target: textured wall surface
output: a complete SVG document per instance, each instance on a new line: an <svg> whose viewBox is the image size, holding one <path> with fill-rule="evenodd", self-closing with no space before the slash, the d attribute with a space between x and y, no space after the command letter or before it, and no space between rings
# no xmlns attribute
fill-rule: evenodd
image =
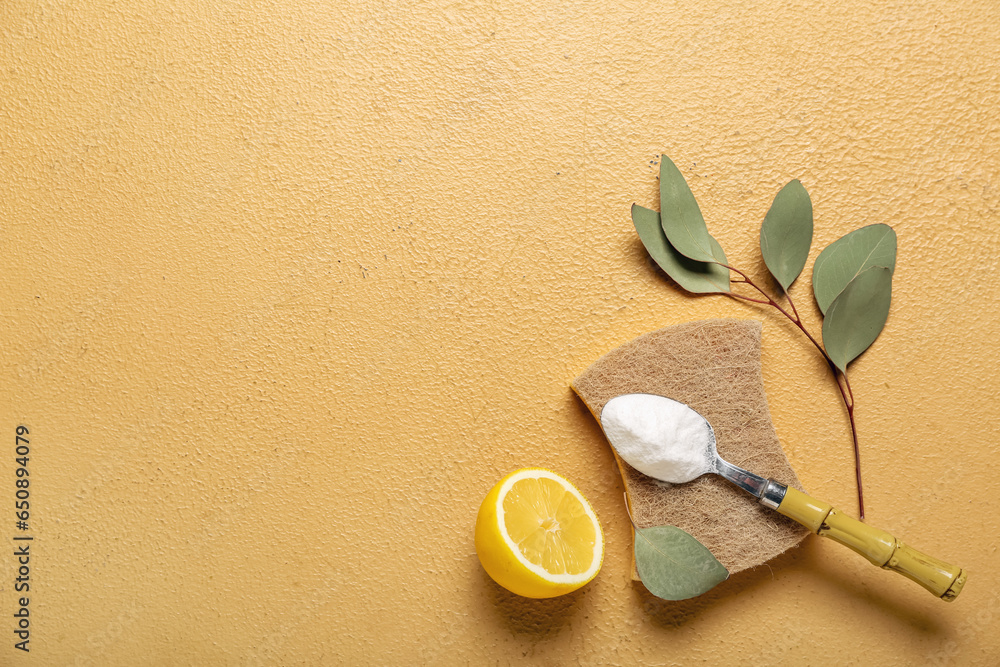
<svg viewBox="0 0 1000 667"><path fill-rule="evenodd" d="M715 664L744 655L749 664L920 664L995 665L1000 658L998 375L997 257L1000 252L1000 40L993 1L781 2L338 2L299 0L248 2L7 0L0 4L0 429L0 537L14 545L14 428L31 427L32 542L31 655L14 650L15 559L0 556L0 664L94 665L387 664ZM972 572L964 594L951 606L834 544L818 539L689 603L664 604L629 581L630 536L620 481L603 436L568 384L599 355L647 330L706 317L755 317L764 320L764 378L777 431L807 490L849 511L856 511L847 418L822 362L791 325L749 303L686 296L650 268L628 218L632 202L657 207L655 159L662 151L678 163L731 260L760 276L756 231L776 191L799 177L812 194L817 222L813 253L857 226L886 221L900 234L891 317L879 341L853 366L870 522ZM603 572L572 596L541 602L518 599L492 584L475 559L471 530L479 501L502 475L524 465L545 465L571 478L594 501L609 546ZM815 330L807 271L793 292Z"/></svg>

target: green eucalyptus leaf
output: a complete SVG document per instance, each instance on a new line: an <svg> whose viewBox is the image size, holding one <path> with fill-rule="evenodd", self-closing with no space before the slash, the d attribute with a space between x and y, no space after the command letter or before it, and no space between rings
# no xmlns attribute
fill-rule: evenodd
<svg viewBox="0 0 1000 667"><path fill-rule="evenodd" d="M884 224L875 224L858 229L842 237L825 248L816 259L812 275L814 294L819 308L825 315L830 305L851 281L867 269L874 266L887 268L891 274L894 270L896 260L897 242L896 235L892 228Z"/></svg>
<svg viewBox="0 0 1000 667"><path fill-rule="evenodd" d="M647 251L656 263L675 281L685 290L695 293L717 293L730 291L730 279L729 270L715 263L700 262L687 258L672 247L667 239L661 226L659 213L634 204L632 210L633 223ZM725 258L723 251L714 239L710 239L717 248L717 252Z"/></svg>
<svg viewBox="0 0 1000 667"><path fill-rule="evenodd" d="M811 201L807 191L798 180L792 180L778 192L761 226L760 239L760 247L765 264L770 272L786 292L800 274L805 265L811 244L813 232L813 214Z"/></svg>
<svg viewBox="0 0 1000 667"><path fill-rule="evenodd" d="M726 258L719 245L709 233L699 207L683 176L667 155L662 155L660 167L660 187L661 221L666 236L672 246L681 254L696 261L726 263Z"/></svg>
<svg viewBox="0 0 1000 667"><path fill-rule="evenodd" d="M636 568L643 583L649 591L658 597L669 600L682 600L701 595L728 578L729 572L703 544L682 529L671 526L658 526L636 530L635 549Z"/></svg>
<svg viewBox="0 0 1000 667"><path fill-rule="evenodd" d="M833 301L827 310L822 329L823 343L829 357L842 372L846 372L847 365L868 348L877 338L887 319L891 301L892 271L884 267L869 267L853 279Z"/></svg>

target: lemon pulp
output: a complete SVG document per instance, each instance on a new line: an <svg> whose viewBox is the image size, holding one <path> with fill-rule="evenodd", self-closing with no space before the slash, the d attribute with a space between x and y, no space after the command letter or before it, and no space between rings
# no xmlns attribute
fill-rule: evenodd
<svg viewBox="0 0 1000 667"><path fill-rule="evenodd" d="M593 562L597 533L594 523L582 502L557 481L545 477L534 478L528 477L515 482L503 499L504 523L508 536L527 560L551 574L564 575L577 575L587 571Z"/></svg>

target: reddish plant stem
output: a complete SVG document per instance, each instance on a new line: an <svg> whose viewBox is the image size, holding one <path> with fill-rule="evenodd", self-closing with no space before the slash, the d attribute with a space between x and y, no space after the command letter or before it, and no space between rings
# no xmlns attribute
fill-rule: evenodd
<svg viewBox="0 0 1000 667"><path fill-rule="evenodd" d="M775 301L760 287L749 278L745 273L734 267L727 265L720 265L725 268L736 273L742 277L744 282L754 289L764 297L766 301L752 299L731 293L726 293L731 296L769 305L775 308L801 330L828 362L832 364L823 347L806 329L796 311L794 316L788 312ZM794 312L794 305L791 306Z"/></svg>
<svg viewBox="0 0 1000 667"><path fill-rule="evenodd" d="M731 292L725 293L734 298L760 304L772 306L802 331L822 355L833 373L836 384L848 413L851 430L855 461L855 471L858 496L860 519L864 520L865 516L861 472L860 454L857 429L854 413L855 404L853 392L846 374L839 370L820 343L806 329L788 292L784 292L792 313L787 311L759 286L745 273L734 267L722 263L723 267L738 274L743 279L732 282L747 284L765 298L758 299L736 294Z"/></svg>
<svg viewBox="0 0 1000 667"><path fill-rule="evenodd" d="M753 298L738 294L730 293L729 296L742 300L755 303L767 305L772 305L768 300L758 299Z"/></svg>
<svg viewBox="0 0 1000 667"><path fill-rule="evenodd" d="M852 432L852 436L855 458L855 470L857 483L859 506L859 513L860 519L864 520L865 516L864 509L863 491L861 479L861 474L860 453L856 426L854 412L855 405L853 393L846 373L841 373L847 393L845 394L844 389L840 389L847 409ZM840 388L840 383L838 378L838 388Z"/></svg>
<svg viewBox="0 0 1000 667"><path fill-rule="evenodd" d="M854 403L854 398L853 391L850 385L849 379L846 373L842 373L846 389L850 399L852 407Z"/></svg>
<svg viewBox="0 0 1000 667"><path fill-rule="evenodd" d="M784 293L791 309L797 321L802 321L799 315L789 292L786 290Z"/></svg>

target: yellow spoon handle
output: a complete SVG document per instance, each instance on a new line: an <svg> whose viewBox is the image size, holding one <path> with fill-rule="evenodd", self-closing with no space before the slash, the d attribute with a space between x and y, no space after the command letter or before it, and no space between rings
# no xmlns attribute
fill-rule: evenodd
<svg viewBox="0 0 1000 667"><path fill-rule="evenodd" d="M809 528L814 533L834 540L852 549L880 567L898 572L920 584L936 596L948 601L954 600L964 586L967 576L965 570L944 562L903 544L887 532L865 524L835 509L830 505L789 487L777 508L778 512Z"/></svg>

